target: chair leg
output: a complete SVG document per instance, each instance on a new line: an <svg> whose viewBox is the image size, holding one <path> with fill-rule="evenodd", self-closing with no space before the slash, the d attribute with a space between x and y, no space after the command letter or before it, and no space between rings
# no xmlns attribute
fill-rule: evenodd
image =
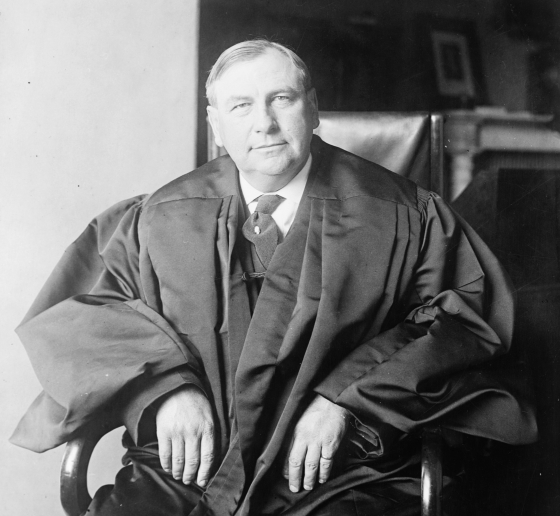
<svg viewBox="0 0 560 516"><path fill-rule="evenodd" d="M423 430L422 443L422 476L421 480L422 500L422 516L441 516L442 469L441 461L442 445L442 437L440 428L426 428Z"/></svg>

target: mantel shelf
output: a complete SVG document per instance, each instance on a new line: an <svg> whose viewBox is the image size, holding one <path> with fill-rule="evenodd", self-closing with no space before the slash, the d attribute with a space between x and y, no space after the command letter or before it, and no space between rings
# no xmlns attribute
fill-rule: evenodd
<svg viewBox="0 0 560 516"><path fill-rule="evenodd" d="M538 115L527 112L517 112L509 113L498 108L483 108L471 111L463 110L449 111L445 113L444 134L444 149L451 159L451 166L449 172L449 197L453 201L472 180L474 172L474 159L476 155L486 151L530 152L539 153L560 153L560 134L548 128L547 124L552 118L548 115Z"/></svg>

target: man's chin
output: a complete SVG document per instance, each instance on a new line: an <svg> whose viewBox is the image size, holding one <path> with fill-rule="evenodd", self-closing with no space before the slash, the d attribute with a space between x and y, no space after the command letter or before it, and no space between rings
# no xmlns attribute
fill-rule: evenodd
<svg viewBox="0 0 560 516"><path fill-rule="evenodd" d="M275 156L262 160L254 169L258 174L266 176L276 176L289 175L293 172L295 165L293 161L281 156Z"/></svg>

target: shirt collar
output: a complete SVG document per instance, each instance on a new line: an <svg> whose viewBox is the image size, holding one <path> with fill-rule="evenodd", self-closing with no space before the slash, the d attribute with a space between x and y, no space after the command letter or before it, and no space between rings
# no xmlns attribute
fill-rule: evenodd
<svg viewBox="0 0 560 516"><path fill-rule="evenodd" d="M262 192L253 187L244 177L242 173L239 174L240 186L246 203L249 204L262 195L267 194L274 194L279 195L292 202L299 203L303 194L311 166L312 158L310 154L306 163L300 171L289 183L279 190L275 192Z"/></svg>

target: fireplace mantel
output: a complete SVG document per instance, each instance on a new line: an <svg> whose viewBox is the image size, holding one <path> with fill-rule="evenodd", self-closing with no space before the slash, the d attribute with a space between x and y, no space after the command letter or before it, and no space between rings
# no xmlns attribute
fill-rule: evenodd
<svg viewBox="0 0 560 516"><path fill-rule="evenodd" d="M533 153L560 153L560 134L548 128L546 124L552 120L550 115L537 115L526 112L508 112L499 108L479 108L472 111L463 110L449 111L444 114L444 150L450 158L450 166L448 170L449 200L454 200L473 179L475 164L475 157L485 151L503 151Z"/></svg>

